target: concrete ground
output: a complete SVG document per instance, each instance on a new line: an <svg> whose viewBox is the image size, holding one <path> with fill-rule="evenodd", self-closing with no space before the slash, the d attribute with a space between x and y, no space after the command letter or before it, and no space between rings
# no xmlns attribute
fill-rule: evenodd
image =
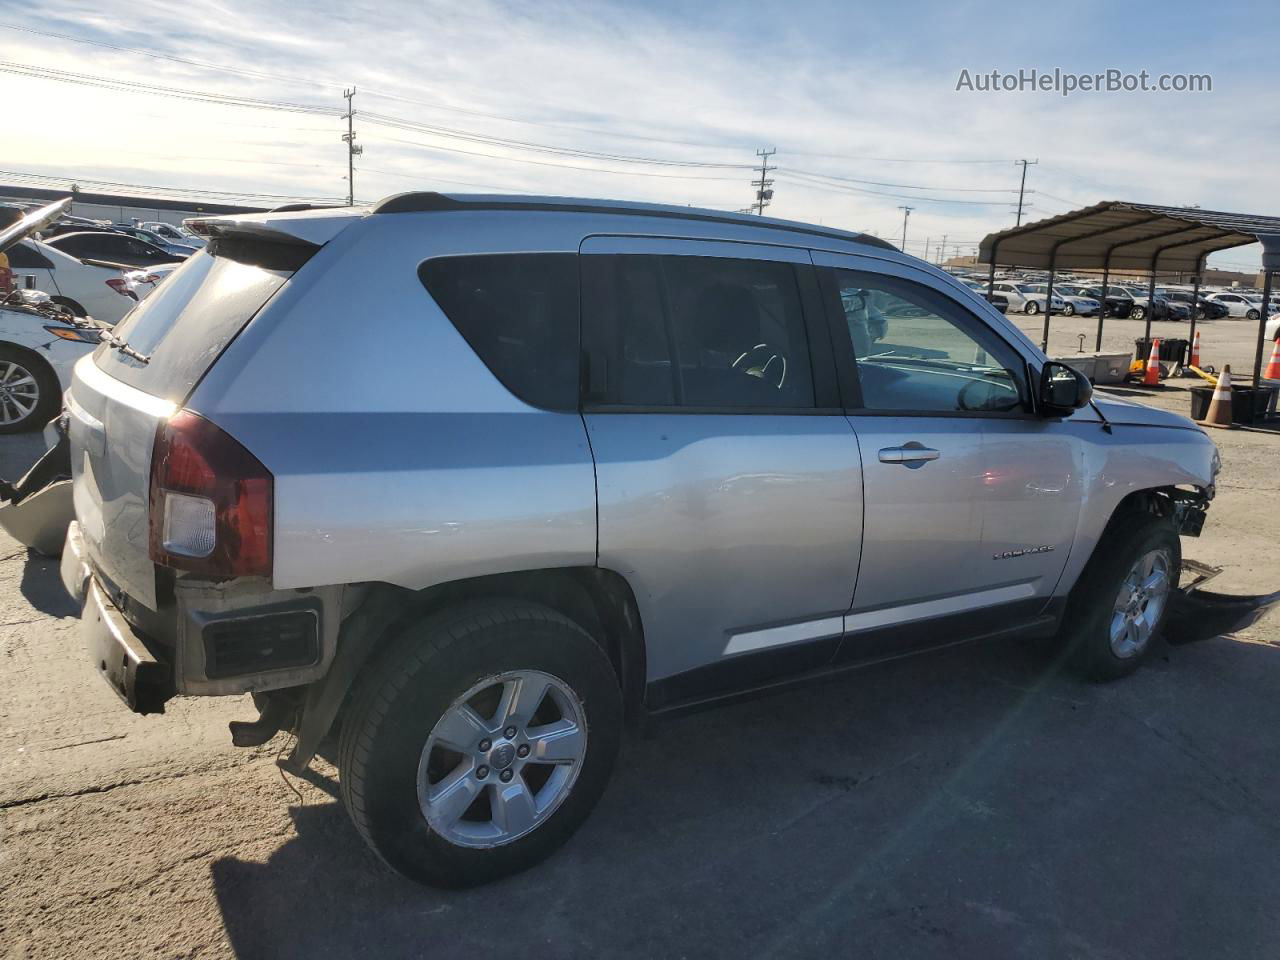
<svg viewBox="0 0 1280 960"><path fill-rule="evenodd" d="M393 875L367 852L333 796L336 773L322 764L312 780L287 783L273 763L284 737L257 751L231 748L224 722L252 716L246 698L175 701L163 718L130 716L86 664L55 566L2 539L0 554L0 957L243 957L675 957L748 956L1188 958L1274 957L1280 929L1274 881L1280 854L1280 618L1273 616L1240 633L1164 651L1134 678L1113 685L1091 686L1056 671L1042 651L1015 642L950 652L863 671L832 683L677 720L653 739L628 743L601 806L564 851L529 873L483 889L451 893L419 888ZM1280 588L1280 530L1273 521L1280 437L1265 431L1216 432L1226 466L1204 538L1189 543L1188 554L1227 567L1220 585L1249 593ZM0 439L0 476L13 476L40 451L36 437ZM1151 401L1185 411L1186 393L1171 388ZM1215 362L1216 326L1205 362Z"/></svg>

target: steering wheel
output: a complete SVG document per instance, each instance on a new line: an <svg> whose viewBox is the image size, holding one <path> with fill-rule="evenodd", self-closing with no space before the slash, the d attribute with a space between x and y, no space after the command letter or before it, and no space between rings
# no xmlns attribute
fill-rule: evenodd
<svg viewBox="0 0 1280 960"><path fill-rule="evenodd" d="M785 357L777 353L766 343L760 343L741 354L732 364L733 368L771 384L780 390L785 382L787 371L787 361ZM757 361L764 358L762 365ZM767 352L769 357L764 359Z"/></svg>
<svg viewBox="0 0 1280 960"><path fill-rule="evenodd" d="M980 379L969 380L959 391L957 399L958 409L966 411L994 411L1010 409L1017 404L1019 399L1016 389L1004 382L984 374ZM976 404L971 402L970 392L975 388L981 386L988 391L980 403ZM1008 392L1010 401L1006 407L991 391L992 386Z"/></svg>

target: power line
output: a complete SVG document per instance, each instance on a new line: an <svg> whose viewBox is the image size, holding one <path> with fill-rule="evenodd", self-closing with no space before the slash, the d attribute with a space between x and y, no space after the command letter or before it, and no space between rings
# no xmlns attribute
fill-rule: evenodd
<svg viewBox="0 0 1280 960"><path fill-rule="evenodd" d="M125 189L142 194L179 194L181 199L208 199L212 200L245 199L280 202L291 201L301 201L335 203L342 202L339 198L327 197L308 197L236 191L222 191L199 188L136 184L63 175L34 173L20 171L0 170L0 176L22 180L49 183L57 185L64 183L87 185L97 188Z"/></svg>
<svg viewBox="0 0 1280 960"><path fill-rule="evenodd" d="M886 182L860 179L791 168L787 168L791 172L813 178L820 178L858 184L930 191L970 192L987 193L1014 193L1018 191L1009 188L944 187L902 183Z"/></svg>
<svg viewBox="0 0 1280 960"><path fill-rule="evenodd" d="M893 193L871 190L850 186L832 184L810 179L801 174L789 172L784 168L778 172L778 178L790 180L794 185L831 192L846 193L933 203L987 206L1012 206L1014 201L982 200L967 200Z"/></svg>
<svg viewBox="0 0 1280 960"><path fill-rule="evenodd" d="M605 131L552 121L537 121L457 107L441 103L367 87L361 91L364 95L485 119L551 129L561 129L605 137L717 150L738 150L741 146L734 144L714 144L688 141L615 131ZM268 73L171 55L134 47L130 47L12 24L0 23L0 27L39 36L89 45L174 63L256 79L268 79L293 84L324 88L336 88L342 86L338 81Z"/></svg>
<svg viewBox="0 0 1280 960"><path fill-rule="evenodd" d="M789 149L789 155L804 156L819 158L865 162L899 163L916 164L1003 164L1008 163L1007 159L990 160L986 159L933 159L865 156L802 151Z"/></svg>
<svg viewBox="0 0 1280 960"><path fill-rule="evenodd" d="M218 94L133 81L119 80L35 66L9 61L0 61L0 72L114 90L121 92L141 92L187 100L214 104L329 116L340 116L339 109L288 102L263 100L224 94Z"/></svg>
<svg viewBox="0 0 1280 960"><path fill-rule="evenodd" d="M428 150L445 152L509 162L613 175L692 180L731 182L740 182L739 177L721 176L711 176L627 170L613 170L563 163L500 155L434 144L430 144L415 140L387 136L382 138L387 141L413 146Z"/></svg>

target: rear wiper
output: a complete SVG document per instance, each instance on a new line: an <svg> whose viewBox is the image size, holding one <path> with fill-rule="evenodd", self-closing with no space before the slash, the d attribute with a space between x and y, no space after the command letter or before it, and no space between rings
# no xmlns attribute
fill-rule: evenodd
<svg viewBox="0 0 1280 960"><path fill-rule="evenodd" d="M145 365L149 363L151 358L147 355L141 353L128 345L126 341L117 337L105 329L100 332L100 340L127 356Z"/></svg>

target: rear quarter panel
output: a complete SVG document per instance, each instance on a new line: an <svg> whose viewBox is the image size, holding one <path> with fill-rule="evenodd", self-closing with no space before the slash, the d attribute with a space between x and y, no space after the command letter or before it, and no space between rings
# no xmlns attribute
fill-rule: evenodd
<svg viewBox="0 0 1280 960"><path fill-rule="evenodd" d="M525 230L508 218L485 225L483 215L384 215L355 223L327 244L233 342L191 396L187 406L219 424L262 461L275 477L275 586L285 588L369 581L387 582L414 589L465 577L546 567L595 564L596 552L595 474L585 428L579 414L542 411L522 403L496 380L432 300L416 276L419 263L427 257L479 251L576 252L581 231L566 231L561 243L543 215ZM497 247L493 238L497 222L503 225Z"/></svg>

